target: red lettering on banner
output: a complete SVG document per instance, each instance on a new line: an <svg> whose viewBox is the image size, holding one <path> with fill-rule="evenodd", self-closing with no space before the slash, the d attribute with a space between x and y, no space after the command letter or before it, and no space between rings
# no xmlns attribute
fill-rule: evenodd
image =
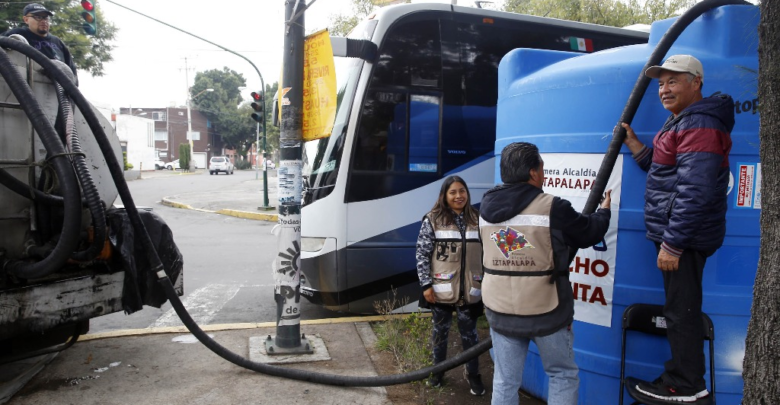
<svg viewBox="0 0 780 405"><path fill-rule="evenodd" d="M591 274L596 277L605 277L609 272L609 264L605 261L600 259L596 259L591 262L591 258L583 258L576 255L573 267L568 268L570 272L587 275Z"/></svg>
<svg viewBox="0 0 780 405"><path fill-rule="evenodd" d="M572 285L573 296L575 300L579 300L591 304L598 303L604 306L608 305L607 304L602 288L598 286L594 287L587 284L573 282Z"/></svg>

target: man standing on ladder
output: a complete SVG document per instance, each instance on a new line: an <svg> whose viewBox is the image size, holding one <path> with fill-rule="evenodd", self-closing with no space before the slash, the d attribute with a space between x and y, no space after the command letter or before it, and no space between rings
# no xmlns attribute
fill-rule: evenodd
<svg viewBox="0 0 780 405"><path fill-rule="evenodd" d="M732 145L730 134L734 125L734 102L729 95L717 94L703 99L703 67L699 60L689 55L673 55L660 66L649 67L644 75L659 80L659 96L664 108L672 113L653 140L653 148L643 145L628 124L622 123L627 132L625 142L639 166L647 172L644 212L648 238L656 244L657 266L662 272L665 292L664 314L672 356L665 364L665 372L653 382L642 382L636 386L639 391L654 398L680 402L694 402L709 395L705 385L705 360L703 352L702 294L702 279L705 262L723 243L726 231L727 191L730 177L728 156Z"/></svg>

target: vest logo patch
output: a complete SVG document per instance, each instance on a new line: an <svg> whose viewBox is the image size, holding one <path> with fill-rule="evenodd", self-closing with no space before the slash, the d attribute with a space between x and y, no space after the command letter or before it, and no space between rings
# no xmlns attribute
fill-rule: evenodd
<svg viewBox="0 0 780 405"><path fill-rule="evenodd" d="M505 258L509 258L512 252L527 248L534 248L525 237L526 236L511 227L507 227L505 229L495 232L490 235L490 239L494 241L497 247L501 252Z"/></svg>
<svg viewBox="0 0 780 405"><path fill-rule="evenodd" d="M454 274L435 273L434 276L435 279L448 280L453 278L454 276Z"/></svg>

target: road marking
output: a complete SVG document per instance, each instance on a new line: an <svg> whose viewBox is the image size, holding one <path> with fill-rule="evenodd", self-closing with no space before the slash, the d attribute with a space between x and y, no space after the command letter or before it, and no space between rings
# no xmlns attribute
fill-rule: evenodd
<svg viewBox="0 0 780 405"><path fill-rule="evenodd" d="M234 298L237 293L242 286L238 285L211 284L196 290L187 296L182 302L184 306L197 324L202 325L208 324L227 302ZM171 308L164 314L149 326L151 328L166 327L183 325L174 309Z"/></svg>

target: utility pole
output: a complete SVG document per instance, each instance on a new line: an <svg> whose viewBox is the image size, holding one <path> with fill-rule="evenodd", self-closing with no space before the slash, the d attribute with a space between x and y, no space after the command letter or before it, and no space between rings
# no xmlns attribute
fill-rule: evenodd
<svg viewBox="0 0 780 405"><path fill-rule="evenodd" d="M278 205L279 231L277 242L278 254L273 267L275 283L275 298L277 305L277 333L275 339L267 338L266 349L268 354L312 353L311 346L300 333L300 253L301 223L303 102L304 14L305 2L298 0L285 0L285 29L283 65L283 75L279 95L282 104L280 130L280 164L277 170L279 182L278 195Z"/></svg>
<svg viewBox="0 0 780 405"><path fill-rule="evenodd" d="M189 69L188 66L187 59L185 56L185 76L187 95L186 101L187 111L187 137L190 149L190 158L187 169L189 171L194 168L194 163L193 159L194 153L194 145L192 137L191 114L191 98L189 86L188 73Z"/></svg>

